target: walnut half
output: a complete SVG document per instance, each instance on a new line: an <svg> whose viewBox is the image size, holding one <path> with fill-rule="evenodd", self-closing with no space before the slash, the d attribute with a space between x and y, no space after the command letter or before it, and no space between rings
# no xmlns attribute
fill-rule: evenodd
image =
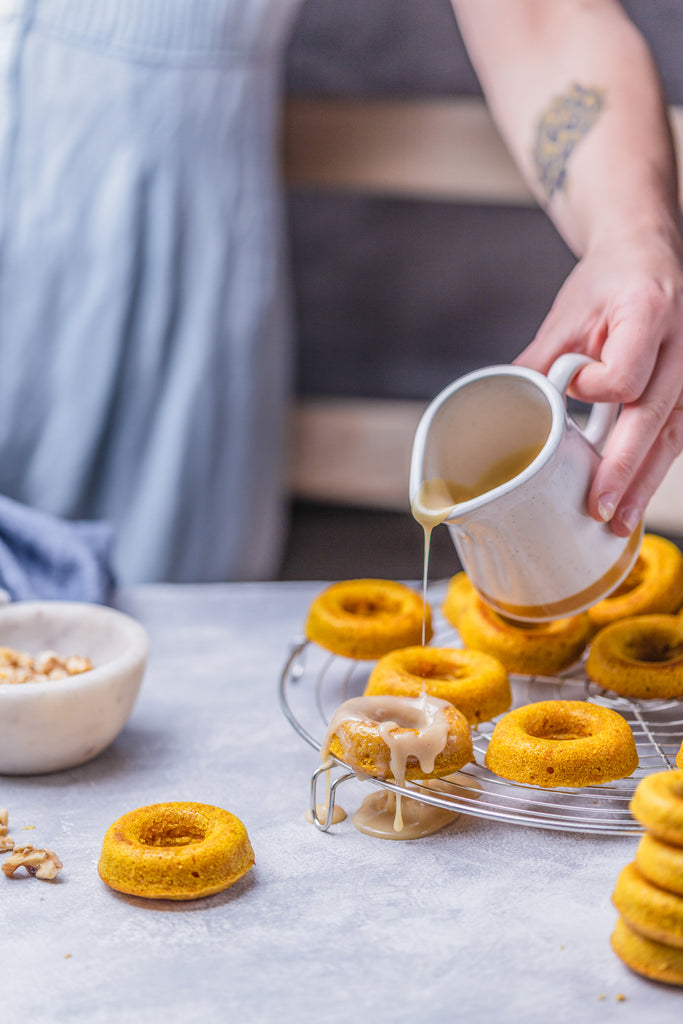
<svg viewBox="0 0 683 1024"><path fill-rule="evenodd" d="M13 853L2 863L2 870L8 877L12 877L15 871L20 867L25 867L29 875L42 879L54 879L62 867L62 863L53 851L46 849L35 849L32 844L21 847L15 847Z"/></svg>

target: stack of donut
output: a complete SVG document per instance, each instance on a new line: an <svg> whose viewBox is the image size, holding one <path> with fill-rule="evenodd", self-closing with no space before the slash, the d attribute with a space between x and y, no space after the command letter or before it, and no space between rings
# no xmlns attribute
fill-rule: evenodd
<svg viewBox="0 0 683 1024"><path fill-rule="evenodd" d="M612 900L620 914L612 938L612 947L623 962L634 971L649 978L675 985L683 985L683 770L672 770L649 775L639 783L630 805L632 814L648 830L639 843L634 861L626 866L618 877Z"/></svg>

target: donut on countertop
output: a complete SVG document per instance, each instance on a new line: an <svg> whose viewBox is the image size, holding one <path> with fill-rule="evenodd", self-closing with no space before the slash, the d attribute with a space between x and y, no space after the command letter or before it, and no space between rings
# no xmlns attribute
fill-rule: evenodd
<svg viewBox="0 0 683 1024"><path fill-rule="evenodd" d="M546 787L580 787L599 784L630 776L638 765L637 749L630 727L622 716L608 708L582 701L554 700L529 704L507 713L495 725L485 756L486 766L495 774L512 781Z"/></svg>
<svg viewBox="0 0 683 1024"><path fill-rule="evenodd" d="M665 538L652 534L644 534L637 560L628 576L614 592L587 611L595 630L599 629L616 620L643 614L669 614L679 610L683 602L683 554L675 544Z"/></svg>
<svg viewBox="0 0 683 1024"><path fill-rule="evenodd" d="M617 955L630 969L647 978L674 985L683 985L683 949L655 941L640 934L622 918L618 917L611 939L612 948Z"/></svg>
<svg viewBox="0 0 683 1024"><path fill-rule="evenodd" d="M400 785L406 780L437 778L453 773L474 759L471 735L466 717L450 703L425 694L415 698L395 696L363 696L346 701L336 709L329 724L321 752L324 761L329 754L350 766L356 773L395 782Z"/></svg>
<svg viewBox="0 0 683 1024"><path fill-rule="evenodd" d="M618 620L600 630L593 638L586 664L586 673L596 684L623 696L646 699L683 697L683 629L679 617L671 615L641 615Z"/></svg>
<svg viewBox="0 0 683 1024"><path fill-rule="evenodd" d="M154 804L128 812L111 825L105 834L98 869L101 878L111 888L130 895L156 899L189 900L211 895L226 889L244 875L254 865L254 854L245 828L241 821L228 811L204 803L176 802Z"/></svg>
<svg viewBox="0 0 683 1024"><path fill-rule="evenodd" d="M633 817L658 839L683 848L683 770L668 770L648 775L640 781L632 797L629 807Z"/></svg>
<svg viewBox="0 0 683 1024"><path fill-rule="evenodd" d="M403 584L394 581L373 579L357 579L332 584L316 597L310 608L305 627L306 637L335 654L361 660L378 658L392 650L421 643L423 632L423 613L425 618L425 642L432 638L431 610L415 591Z"/></svg>
<svg viewBox="0 0 683 1024"><path fill-rule="evenodd" d="M490 720L508 709L512 699L507 672L499 661L486 653L464 649L414 646L400 649L389 653L379 660L371 672L365 691L365 695L392 695L417 697L423 692L451 703L463 713L471 725Z"/></svg>
<svg viewBox="0 0 683 1024"><path fill-rule="evenodd" d="M645 937L683 950L683 897L679 895L665 890L653 884L641 874L634 863L625 865L618 877L613 896L613 904L630 927Z"/></svg>
<svg viewBox="0 0 683 1024"><path fill-rule="evenodd" d="M653 884L683 897L683 847L677 846L664 842L648 832L642 838L636 851L635 864L642 875Z"/></svg>

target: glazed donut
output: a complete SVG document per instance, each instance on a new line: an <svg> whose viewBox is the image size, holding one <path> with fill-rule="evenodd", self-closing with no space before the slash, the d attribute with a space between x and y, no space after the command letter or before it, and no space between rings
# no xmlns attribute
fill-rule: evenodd
<svg viewBox="0 0 683 1024"><path fill-rule="evenodd" d="M613 903L626 922L641 935L667 945L683 949L683 897L664 890L653 884L644 877L634 864L627 864L618 877L613 896Z"/></svg>
<svg viewBox="0 0 683 1024"><path fill-rule="evenodd" d="M242 877L254 864L254 855L245 827L239 819L229 812L214 806L201 803L178 802L153 804L127 813L111 825L105 835L98 867L99 875L106 884L117 891L136 896L177 900L190 900L221 892Z"/></svg>
<svg viewBox="0 0 683 1024"><path fill-rule="evenodd" d="M458 618L457 628L466 647L485 652L497 658L510 673L552 675L574 663L580 656L593 632L586 612L574 616L541 623L514 623L498 614L476 595L465 606Z"/></svg>
<svg viewBox="0 0 683 1024"><path fill-rule="evenodd" d="M620 695L635 698L683 698L683 631L679 617L670 615L642 615L616 621L600 630L593 639L586 663L586 673L595 683Z"/></svg>
<svg viewBox="0 0 683 1024"><path fill-rule="evenodd" d="M442 606L442 611L446 619L457 629L462 616L469 605L478 595L465 572L459 572L451 578L448 585L446 597Z"/></svg>
<svg viewBox="0 0 683 1024"><path fill-rule="evenodd" d="M587 610L594 629L599 629L616 620L643 614L669 614L678 610L683 602L683 555L677 546L665 538L652 534L644 534L638 557L628 576L614 592Z"/></svg>
<svg viewBox="0 0 683 1024"><path fill-rule="evenodd" d="M417 698L390 696L354 697L337 708L330 722L321 752L324 761L329 754L348 765L357 773L403 784L404 780L435 778L453 773L474 759L472 741L468 724L463 714L446 701L423 694Z"/></svg>
<svg viewBox="0 0 683 1024"><path fill-rule="evenodd" d="M498 660L482 652L452 648L434 648L415 646L390 652L378 661L371 673L365 691L365 695L392 695L417 697L423 692L451 703L463 713L470 724L487 721L507 710L511 703L510 685L506 671Z"/></svg>
<svg viewBox="0 0 683 1024"><path fill-rule="evenodd" d="M579 787L598 784L630 776L639 764L634 737L625 719L615 711L582 701L552 700L525 705L508 713L495 725L485 757L486 766L497 775L513 781L547 787Z"/></svg>
<svg viewBox="0 0 683 1024"><path fill-rule="evenodd" d="M683 769L683 742L676 756L675 762L678 768Z"/></svg>
<svg viewBox="0 0 683 1024"><path fill-rule="evenodd" d="M668 770L647 776L639 782L631 800L629 808L634 818L648 829L656 838L679 847L683 847L683 770Z"/></svg>
<svg viewBox="0 0 683 1024"><path fill-rule="evenodd" d="M324 590L312 603L306 622L305 631L308 638L335 654L356 659L375 659L397 648L421 643L423 627L423 607L425 615L425 642L432 638L431 611L416 592L404 585L394 581L371 579L356 579L333 584Z"/></svg>
<svg viewBox="0 0 683 1024"><path fill-rule="evenodd" d="M646 833L642 838L636 851L635 862L636 866L642 875L653 884L683 897L683 848L666 843L658 839L653 835Z"/></svg>
<svg viewBox="0 0 683 1024"><path fill-rule="evenodd" d="M683 949L678 948L646 938L631 928L621 916L617 921L611 939L612 948L617 955L630 969L650 979L675 985L683 985Z"/></svg>

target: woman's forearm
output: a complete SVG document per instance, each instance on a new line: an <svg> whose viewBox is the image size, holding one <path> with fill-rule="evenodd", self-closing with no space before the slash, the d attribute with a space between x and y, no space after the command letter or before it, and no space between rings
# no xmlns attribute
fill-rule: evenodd
<svg viewBox="0 0 683 1024"><path fill-rule="evenodd" d="M650 230L677 235L678 201L675 162L668 118L656 70L645 41L614 0L452 0L458 22L492 112L507 143L534 192L575 254L581 256L591 247Z"/></svg>
<svg viewBox="0 0 683 1024"><path fill-rule="evenodd" d="M516 362L545 373L560 354L573 350L593 357L572 382L574 395L585 402L610 401L621 404L621 413L609 439L587 499L589 512L597 519L611 520L613 531L623 536L634 530L674 458L683 450L683 256L675 159L667 112L655 67L646 44L616 0L452 0L461 29L491 109L514 156L555 225L579 259L530 344L517 357Z"/></svg>

